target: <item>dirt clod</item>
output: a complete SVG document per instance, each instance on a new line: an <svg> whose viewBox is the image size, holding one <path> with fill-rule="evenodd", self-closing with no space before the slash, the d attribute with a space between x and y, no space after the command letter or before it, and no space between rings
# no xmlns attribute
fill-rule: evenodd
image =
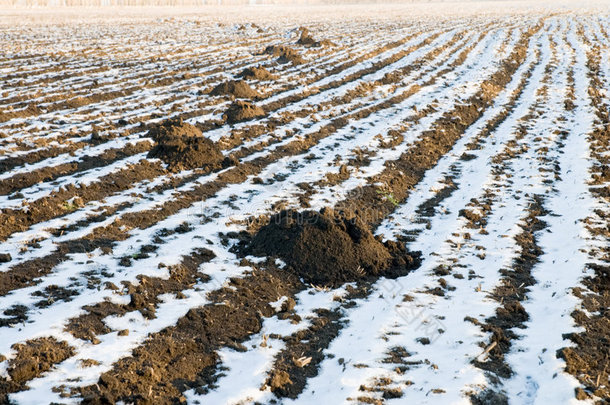
<svg viewBox="0 0 610 405"><path fill-rule="evenodd" d="M315 46L316 42L314 38L312 37L310 31L306 28L302 27L300 28L301 34L299 40L298 39L297 44L307 46Z"/></svg>
<svg viewBox="0 0 610 405"><path fill-rule="evenodd" d="M158 158L167 163L169 170L174 171L186 170L198 168L202 168L208 170L213 170L221 168L223 164L224 157L219 148L214 142L204 137L200 130L194 126L179 120L168 120L149 130L149 135L155 140L156 145L148 154L148 158Z"/></svg>
<svg viewBox="0 0 610 405"><path fill-rule="evenodd" d="M382 244L358 217L341 214L329 209L324 209L319 212L313 211L305 211L285 210L271 217L270 222L261 228L253 238L247 250L252 254L262 256L276 256L280 258L308 284L336 286L361 279L382 276L393 278L403 275L419 265L419 255L408 252L402 244L389 241Z"/></svg>
<svg viewBox="0 0 610 405"><path fill-rule="evenodd" d="M265 114L264 110L260 107L248 102L238 100L230 105L226 112L225 111L224 117L229 124L230 124L239 122L264 116Z"/></svg>
<svg viewBox="0 0 610 405"><path fill-rule="evenodd" d="M260 94L249 86L245 81L241 80L236 81L232 80L230 81L224 82L217 85L210 93L210 95L215 96L219 96L226 95L230 96L234 98L243 98L252 99L260 97Z"/></svg>
<svg viewBox="0 0 610 405"><path fill-rule="evenodd" d="M267 47L263 53L271 55L278 57L277 62L282 64L291 63L294 65L305 63L305 61L298 52L294 49L290 47L283 45L273 45Z"/></svg>
<svg viewBox="0 0 610 405"><path fill-rule="evenodd" d="M43 373L51 369L54 365L63 361L74 354L74 350L65 342L61 342L49 337L31 340L24 343L16 344L11 347L16 351L16 356L9 361L7 371L11 379L5 379L0 376L0 403L8 403L7 395L24 389L27 382L39 376Z"/></svg>
<svg viewBox="0 0 610 405"><path fill-rule="evenodd" d="M11 255L7 253L0 253L0 263L3 263L10 262L12 259Z"/></svg>
<svg viewBox="0 0 610 405"><path fill-rule="evenodd" d="M297 42L298 45L302 45L308 47L320 47L335 46L331 41L326 39L319 41L315 40L308 29L302 26L299 30L301 34L299 39Z"/></svg>
<svg viewBox="0 0 610 405"><path fill-rule="evenodd" d="M260 67L251 67L243 70L238 76L244 79L249 80L272 80L277 77L271 73L267 69Z"/></svg>

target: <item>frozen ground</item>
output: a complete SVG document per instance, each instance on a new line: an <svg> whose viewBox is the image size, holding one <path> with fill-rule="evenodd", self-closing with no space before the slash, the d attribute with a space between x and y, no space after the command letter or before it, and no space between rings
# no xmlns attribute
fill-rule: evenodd
<svg viewBox="0 0 610 405"><path fill-rule="evenodd" d="M604 403L610 399L608 327L609 196L610 18L606 3L470 2L431 7L423 4L360 6L138 9L0 9L0 288L0 402L24 404L97 402L150 403L428 403L523 404ZM385 240L396 240L422 255L422 266L399 278L367 279L333 288L296 281L285 262L237 254L238 234L282 208L319 209L326 207L359 209L371 230ZM155 143L148 130L167 119L178 117L196 126L234 162L228 166L171 172L161 160L146 158ZM266 68L274 77L246 80L260 95L251 101L264 109L264 117L230 124L223 115L235 98L230 95L210 96L210 90L255 65ZM288 45L303 57L303 63L278 63L277 56L262 52L270 45ZM298 44L300 26L332 44L313 48Z"/></svg>

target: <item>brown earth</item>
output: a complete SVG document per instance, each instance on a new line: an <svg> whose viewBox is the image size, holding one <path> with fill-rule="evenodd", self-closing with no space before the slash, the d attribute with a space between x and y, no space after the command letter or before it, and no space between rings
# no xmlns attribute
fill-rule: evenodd
<svg viewBox="0 0 610 405"><path fill-rule="evenodd" d="M306 62L299 53L294 49L290 47L283 45L271 45L266 48L263 53L277 57L278 57L277 62L281 64L291 63L294 65L302 64Z"/></svg>
<svg viewBox="0 0 610 405"><path fill-rule="evenodd" d="M527 211L528 215L520 226L523 230L514 239L520 249L519 256L514 259L510 268L501 270L502 276L502 283L492 291L491 297L500 303L494 316L489 317L482 323L471 317L466 317L465 320L480 326L482 330L491 334L490 342L481 344L482 349L491 344L488 356L484 361L474 360L473 365L487 371L489 380L495 385L499 378L510 378L513 372L503 356L511 350L512 341L518 337L514 330L522 327L529 317L521 303L532 285L537 283L530 272L539 260L539 256L543 253L537 243L537 234L547 226L540 218L548 214L544 207L544 195L533 195ZM527 147L519 144L528 132L528 128L524 125L516 128L515 139L508 141L503 151L492 158L492 173L499 176L506 172L508 162L527 151ZM467 208L476 208L477 213L469 209L461 210L459 215L467 219L469 228L483 230L487 223L487 217L491 211L494 192L487 190L481 198L474 198L467 204ZM471 396L471 401L476 404L507 404L508 400L498 387L493 386ZM546 83L553 71L547 68L547 74L542 82ZM549 148L545 151L539 151L542 159ZM524 120L535 119L528 114ZM541 91L547 88L544 84Z"/></svg>
<svg viewBox="0 0 610 405"><path fill-rule="evenodd" d="M141 228L145 228L178 211L189 206L194 202L210 197L227 184L232 184L245 181L248 176L259 172L264 167L282 157L301 153L338 129L347 125L348 121L344 119L337 119L315 133L306 140L296 140L279 148L269 156L258 158L246 164L240 164L233 169L219 175L217 181L199 186L190 193L186 193L183 197L170 200L160 209L156 208L127 214L119 221L97 230L92 234L77 242L92 246L88 251L93 250L95 245L113 240L123 240L127 235L118 228L124 225ZM56 264L65 259L66 253L70 251L70 247L62 245L56 252L42 258L29 261L18 265L6 272L0 272L0 291L0 295L5 295L11 290L36 283L36 278L41 277L51 271ZM123 189L130 184L126 179L137 179L139 175L149 175L152 163L140 163L146 170L135 171L135 167L124 170L120 173L105 176L100 184L94 183L79 194L87 201L92 199L107 188ZM36 205L41 207L40 212L35 211L36 216L26 215L20 211L10 212L5 228L0 228L0 237L4 229L9 234L23 226L16 218L27 217L23 220L33 221L42 215L46 218L58 215L58 209L52 211L53 205L48 202L58 200L63 201L73 195L73 187L54 196L40 200ZM362 112L357 116L364 116Z"/></svg>
<svg viewBox="0 0 610 405"><path fill-rule="evenodd" d="M330 357L323 352L337 336L343 327L348 323L344 317L345 310L357 305L356 300L365 298L369 295L372 281L358 281L356 286L346 285L346 294L338 299L339 307L333 310L319 309L315 311L316 316L309 319L310 326L282 338L286 346L276 355L273 368L268 374L266 384L277 397L297 398L305 388L309 379L318 375L321 362ZM290 318L293 322L301 320L298 315L290 313L295 305L282 305L282 311L277 315L282 319ZM336 359L341 364L345 359ZM285 303L291 302L289 298Z"/></svg>
<svg viewBox="0 0 610 405"><path fill-rule="evenodd" d="M56 157L63 153L70 153L86 145L86 142L75 142L64 146L50 146L41 150L34 151L24 155L9 157L0 161L0 172L3 173L7 172L16 167L37 162L44 159Z"/></svg>
<svg viewBox="0 0 610 405"><path fill-rule="evenodd" d="M0 376L0 403L4 404L8 404L8 394L23 390L27 388L26 383L36 377L49 370L56 364L61 362L74 354L74 350L65 342L59 342L53 338L49 337L44 337L11 346L16 352L16 356L8 361L8 366L7 370L10 380Z"/></svg>
<svg viewBox="0 0 610 405"><path fill-rule="evenodd" d="M537 233L545 229L547 224L539 218L549 214L544 207L544 195L533 195L528 210L528 215L521 226L522 230L515 238L515 242L520 249L519 256L514 259L511 268L501 270L503 283L494 289L491 296L501 304L496 310L495 315L487 319L482 324L468 316L467 320L479 325L482 330L491 334L489 344L495 344L485 361L474 360L473 364L497 377L510 378L513 372L503 356L510 351L513 340L518 338L514 330L523 326L529 317L521 303L528 293L529 287L537 283L532 274L532 270L539 261L539 256L544 254L537 242ZM485 403L485 398L496 398L493 400L502 400L502 394L493 389L489 389L472 398L474 402ZM503 152L509 157L514 153L510 147Z"/></svg>
<svg viewBox="0 0 610 405"><path fill-rule="evenodd" d="M167 164L169 170L174 171L186 170L200 168L209 171L221 168L225 159L220 149L214 142L203 136L202 132L198 128L179 119L177 120L168 120L149 130L149 135L155 140L156 145L148 154L148 158L159 158Z"/></svg>
<svg viewBox="0 0 610 405"><path fill-rule="evenodd" d="M99 155L95 156L84 156L79 161L61 164L56 166L49 166L23 173L15 175L4 180L0 181L0 195L5 195L34 185L38 183L52 181L60 177L87 170L98 167L104 167L118 160L144 152L150 149L150 141L142 141L135 144L128 144L120 149L110 149Z"/></svg>
<svg viewBox="0 0 610 405"><path fill-rule="evenodd" d="M134 350L132 356L119 361L112 370L102 375L97 384L65 395L82 395L85 403L111 403L121 400L139 403L176 403L185 401L180 392L193 388L203 393L212 388L219 372L216 350L223 346L232 347L236 350L246 350L242 342L261 329L261 316L268 317L277 313L268 305L282 296L292 297L306 286L292 273L278 269L269 262L262 265L252 265L254 272L242 279L232 279L230 286L211 293L209 298L213 304L191 310L173 326L150 336L144 345ZM278 395L293 396L302 390L308 378L317 374L318 364L325 357L319 352L330 343L340 327L338 314L321 312L312 327L300 334L288 337L289 349L284 352L286 359L278 361L276 373L270 376L269 382ZM297 351L302 351L314 360L308 365L300 368L293 360L288 364L284 360L293 358ZM390 262L394 256L399 261L405 259L404 250L390 244L386 247L380 244L385 250ZM297 322L301 321L291 313L294 306L294 300L289 299L277 316L288 317ZM372 238L371 233L359 224L351 225L353 235L362 232L361 239ZM146 291L149 287L163 281L142 283ZM143 297L154 297L157 291ZM345 226L339 215L339 222Z"/></svg>
<svg viewBox="0 0 610 405"><path fill-rule="evenodd" d="M384 171L370 179L370 184L364 187L353 197L348 198L340 205L346 209L359 213L364 221L372 225L376 225L396 208L396 202L404 201L408 196L411 190L421 179L429 169L435 166L439 159L449 151L470 125L476 121L491 104L497 95L509 82L515 72L525 59L528 44L532 35L540 29L539 25L524 33L514 50L506 59L501 62L498 70L488 79L482 83L481 90L438 120L432 129L425 131L413 145L396 160L386 162ZM380 189L378 183L385 184L385 188Z"/></svg>
<svg viewBox="0 0 610 405"><path fill-rule="evenodd" d="M76 196L79 197L79 203L84 204L90 201L102 199L111 194L125 189L135 182L156 177L165 173L165 170L161 168L158 162L152 163L142 160L136 164L130 165L116 172L100 177L99 181L78 187L72 184L63 187L47 196L30 203L27 211L19 209L5 209L0 212L0 240L4 240L14 232L23 231L33 224L70 213L78 207L66 202ZM0 291L5 286L0 282ZM38 269L32 269L33 272L38 272ZM0 277L6 273L2 272Z"/></svg>
<svg viewBox="0 0 610 405"><path fill-rule="evenodd" d="M193 353L185 354L184 350L184 346L188 346L189 341L184 335L180 339L174 340L174 333L180 334L185 331L182 331L171 330L167 336L171 336L171 342L164 346L161 341L157 346L152 345L151 347L158 349L153 353L145 356L140 353L139 362L134 362L135 366L126 367L121 371L125 374L118 373L117 380L121 382L117 386L111 378L117 375L113 374L107 379L103 377L100 381L105 387L99 390L107 394L110 392L109 396L101 396L97 397L94 395L100 391L96 391L88 399L92 402L96 402L101 399L111 400L108 398L124 398L128 400L132 399L138 402L146 402L148 401L157 402L171 401L172 396L173 394L173 400L178 400L181 388L177 391L168 385L164 385L164 390L160 397L154 397L150 398L150 394L151 388L161 385L157 380L159 373L164 372L163 368L156 367L160 365L155 361L159 360L153 356L157 355L164 356L165 354L162 350L164 348L171 352L180 354L176 357L168 358L164 359L169 360L168 364L171 364L169 376L167 379L164 373L162 380L171 381L174 386L180 385L181 381L176 382L173 378L179 379L182 377L176 377L181 371L174 368L173 359L178 358L180 359L176 362L180 365L191 364L187 361L192 361L197 353L197 350ZM339 234L344 240L346 233L350 240L346 242L353 245L358 243L364 238L373 237L367 229L368 234L355 237L348 230L349 226L346 225L345 218L339 220L338 223L334 223L334 217L330 224L332 232L339 230ZM182 321L184 322L180 324L183 327L191 327L195 324L197 326L189 337L193 341L200 337L199 333L207 333L209 330L199 324L203 323L201 317L193 316L191 312ZM393 249L389 247L381 245L381 243L373 238L382 248L367 247L368 250L370 248L377 253L372 254L372 258L367 257L366 259L374 262L378 256L383 257L389 256L386 260L393 257L392 253ZM217 312L218 317L205 318L205 321L212 320L216 322L223 319L227 314L220 311ZM136 387L137 396L130 396L133 394L124 394L127 396L122 396L128 389ZM285 382L285 375L280 375L275 384L280 386L283 380ZM140 300L138 299L132 299L132 303L134 307L139 306ZM238 340L230 341L229 345L233 345L235 342L235 346L239 348ZM205 361L195 367L191 367L189 370L198 368L207 363ZM142 381L140 382L135 382L136 373ZM215 325L216 328L210 333L218 333L218 326ZM356 229L365 228L352 224L352 227ZM153 364L150 370L146 368L149 364ZM111 396L118 392L122 392L123 394ZM386 249L386 253L384 256L382 247ZM198 376L193 378L201 378L201 372ZM396 256L401 257L400 251ZM185 384L184 386L189 387L191 384ZM240 288L241 288L241 284L235 284ZM235 327L232 322L229 326ZM220 342L220 344L228 344L225 342ZM151 337L152 342L156 337ZM250 291L249 287L244 290ZM196 345L195 349L201 348ZM180 357L180 355L184 355L184 358ZM264 298L273 300L269 297ZM289 376L290 379L295 377ZM202 379L199 383L201 386ZM209 338L207 334L205 338ZM133 374L130 378L129 374ZM373 242L372 245L376 245ZM253 301L249 301L250 304Z"/></svg>
<svg viewBox="0 0 610 405"><path fill-rule="evenodd" d="M402 244L388 241L384 243L373 235L367 226L356 216L341 214L329 209L324 209L319 212L286 210L271 217L269 222L256 233L246 251L257 256L275 256L285 261L291 270L309 284L337 287L343 283L380 276L395 278L406 274L411 270L419 266L419 254L407 252Z"/></svg>
<svg viewBox="0 0 610 405"><path fill-rule="evenodd" d="M238 100L231 104L223 116L227 122L231 124L264 116L265 114L264 110L260 107L254 104L247 102Z"/></svg>
<svg viewBox="0 0 610 405"><path fill-rule="evenodd" d="M277 76L272 74L266 69L262 67L251 67L243 70L238 76L244 79L249 80L272 80L277 78Z"/></svg>
<svg viewBox="0 0 610 405"><path fill-rule="evenodd" d="M273 370L269 373L269 377L266 383L274 394L279 397L297 398L305 387L308 379L318 375L319 365L325 358L323 351L337 336L343 325L339 321L341 317L339 311L331 311L321 308L317 313L317 317L311 321L312 326L285 338L286 348L280 352L276 358ZM300 362L300 359L306 359L307 363Z"/></svg>
<svg viewBox="0 0 610 405"><path fill-rule="evenodd" d="M37 105L33 104L28 104L25 108L20 110L14 111L6 111L0 112L0 122L5 122L17 118L21 118L41 114L41 110Z"/></svg>
<svg viewBox="0 0 610 405"><path fill-rule="evenodd" d="M577 309L572 314L576 324L584 328L583 332L570 334L569 338L575 346L564 348L558 352L558 356L566 361L566 371L578 379L584 388L576 388L576 398L583 400L593 399L596 404L608 404L610 400L610 388L607 383L610 375L610 245L606 243L596 253L600 259L600 263L591 263L587 265L592 274L583 279L584 288L578 287L573 289L573 294L582 300L584 310ZM600 77L600 48L594 44L589 44L592 50L587 54L590 83L589 91L597 118L595 129L588 135L593 161L591 172L591 194L603 202L610 203L610 156L608 152L610 148L610 112L601 90L605 87ZM587 230L594 236L606 241L610 240L610 213L598 208L595 212L600 222L588 218L585 222Z"/></svg>
<svg viewBox="0 0 610 405"><path fill-rule="evenodd" d="M340 86L345 83L355 80L397 61L415 50L420 48L430 43L440 35L438 33L432 35L427 39L421 43L400 51L393 55L383 60L374 63L370 66L366 68L350 74L326 84L314 90L304 91L300 94L294 94L273 102L267 104L266 108L268 111L280 108L290 103L298 101L313 94L312 92L319 92ZM409 36L379 48L374 52L346 63L334 67L325 73L325 75L332 75L350 67L355 66L358 62L366 59L366 57L371 57L385 51L398 47L406 42L414 36ZM404 70L409 71L415 67L408 67ZM431 53L437 52L433 50Z"/></svg>
<svg viewBox="0 0 610 405"><path fill-rule="evenodd" d="M347 122L343 120L339 120L341 121L333 122L331 129L335 129L335 127L340 127L346 125ZM150 220L150 218L147 218L145 222L147 223L154 222L154 219ZM291 148L287 148L286 151L289 152L294 153L295 151ZM310 142L315 142L316 139L312 139L307 143L309 146ZM327 132L323 131L320 135L327 135ZM306 147L306 145L300 145L300 147ZM157 216L153 215L154 218L157 218ZM233 181L234 179L230 180Z"/></svg>
<svg viewBox="0 0 610 405"><path fill-rule="evenodd" d="M297 372L296 374L283 370L293 369L302 370L297 367L290 367L287 369L283 367L290 364L287 357L282 364L276 364L276 369L270 374L270 378L267 384L270 384L271 388L277 395L284 396L290 396L298 394L299 390L296 386L295 381L299 382L298 377L302 376L303 372ZM364 217L373 224L374 224L386 214L382 211L374 215ZM357 205L361 212L365 213L370 212L371 207L370 202L362 201L365 206ZM314 340L320 339L324 339L326 333L318 331L311 336ZM441 120L441 126L446 125L449 121ZM343 206L350 207L350 204L340 204L337 206ZM501 77L502 85L505 85L505 78ZM519 63L523 60L521 54L517 58L522 60L516 62ZM348 198L347 203L352 202L351 198ZM279 377L274 380L276 373ZM515 53L510 56L515 58ZM500 122L503 118L502 116L499 120ZM487 94L485 98L490 97ZM499 76L495 75L494 79ZM313 359L311 363L315 363ZM499 91L499 87L498 89L495 91Z"/></svg>
<svg viewBox="0 0 610 405"><path fill-rule="evenodd" d="M210 293L211 304L190 310L176 325L150 335L146 342L134 350L131 356L118 361L109 372L103 373L97 384L82 388L78 393L84 398L83 403L90 404L114 403L120 400L142 404L172 404L185 402L181 392L191 388L201 391L213 385L216 366L219 360L216 350L226 345L237 350L246 350L241 343L253 333L260 331L263 317L274 316L275 310L268 304L285 295L291 295L303 287L293 276L282 271L267 268L263 271L257 270L243 279L232 279L229 286Z"/></svg>
<svg viewBox="0 0 610 405"><path fill-rule="evenodd" d="M23 275L22 268L9 272L11 279L18 282L7 287L6 292L18 286L28 285L36 275L42 276L51 269L51 263L57 263L57 260L62 260L63 255L52 254L54 255L44 262L49 264L43 272L29 271L28 276L22 279ZM133 214L134 218L126 218L126 223L133 223L139 227L148 226L166 215L168 215L157 210L149 210L140 214ZM310 139L304 144L300 141L296 142L298 149L314 144L316 140L327 135L337 129L346 125L347 121L343 119L339 119L334 121L328 126L320 130L316 136ZM251 172L247 170L239 170L239 176L230 176L229 182L242 181L245 175ZM365 111L354 115L354 118L360 118L379 109L377 108L372 108ZM122 176L108 176L113 178L112 181L103 183L116 184L121 185L122 189L126 183L122 180L117 182L114 177L124 177ZM183 204L172 203L172 209L169 211L174 212L179 207L183 207L189 204L186 202ZM297 153L293 146L289 145L283 149L288 154ZM405 98L414 92L410 91L394 100L397 102ZM94 239L105 239L107 235L94 235ZM395 59L391 58L390 60L383 61L383 63L375 68L379 68ZM36 204L47 207L46 201L40 201L41 204ZM213 191L207 190L205 194L208 195L213 194ZM463 59L467 50L465 50L459 59ZM333 83L331 87L341 84L341 82ZM402 41L390 45L393 46L398 46ZM363 74L373 69L370 68L361 73ZM255 166L260 170L260 165L256 162ZM117 234L111 230L111 235ZM382 49L389 49L389 45ZM33 269L29 265L27 269ZM286 103L292 100L285 100ZM193 198L188 198L189 202Z"/></svg>
<svg viewBox="0 0 610 405"><path fill-rule="evenodd" d="M224 82L217 85L210 93L210 95L215 96L220 96L227 95L233 98L243 98L252 99L259 98L260 94L256 91L251 88L245 81L241 80L236 81L232 80L230 81Z"/></svg>
<svg viewBox="0 0 610 405"><path fill-rule="evenodd" d="M304 27L299 28L300 33L300 37L296 44L301 45L308 47L321 47L336 46L330 40L326 39L319 41L315 40L308 29Z"/></svg>
<svg viewBox="0 0 610 405"><path fill-rule="evenodd" d="M341 126L345 125L345 123L341 122L343 123L338 124L340 123L333 123L333 125L336 125L340 127ZM314 140L312 140L310 141L314 142ZM147 223L150 222L149 220Z"/></svg>
<svg viewBox="0 0 610 405"><path fill-rule="evenodd" d="M120 305L106 301L90 306L82 307L86 312L78 317L70 319L65 329L77 338L94 341L98 335L108 333L112 331L103 323L103 319L112 315L122 315L127 312L137 310L150 319L155 318L155 309L160 295L170 293L179 295L182 291L192 287L195 283L206 281L210 278L198 271L200 265L214 258L214 253L206 249L198 249L189 255L184 257L181 263L168 269L170 275L168 279L154 277L138 276L139 284L124 283L123 287L124 293L130 295L130 304ZM118 290L118 287L107 283L104 288Z"/></svg>

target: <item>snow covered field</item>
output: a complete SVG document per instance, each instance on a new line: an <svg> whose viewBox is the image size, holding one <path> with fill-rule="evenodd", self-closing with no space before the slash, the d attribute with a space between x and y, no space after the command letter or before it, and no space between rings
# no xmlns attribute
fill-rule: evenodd
<svg viewBox="0 0 610 405"><path fill-rule="evenodd" d="M420 4L340 7L282 8L159 11L81 11L2 10L0 22L0 403L199 403L540 404L603 403L610 401L610 93L610 11L607 3L540 3L533 7L515 1L489 6L478 3L431 8ZM247 247L274 214L286 209L323 211L329 208L352 215L381 241L396 241L407 248L417 264L387 276L347 268L343 282L313 283L284 257L251 254ZM158 159L164 131L194 131L219 158L204 165ZM242 79L240 90L226 85Z"/></svg>

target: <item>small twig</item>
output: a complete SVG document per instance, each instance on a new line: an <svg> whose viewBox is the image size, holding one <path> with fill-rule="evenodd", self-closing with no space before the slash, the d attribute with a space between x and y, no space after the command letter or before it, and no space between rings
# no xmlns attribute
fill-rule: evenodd
<svg viewBox="0 0 610 405"><path fill-rule="evenodd" d="M489 352L498 344L496 343L498 342L494 341L478 356L477 355L477 360L482 361L486 359ZM483 356L484 356L482 360L479 359Z"/></svg>

